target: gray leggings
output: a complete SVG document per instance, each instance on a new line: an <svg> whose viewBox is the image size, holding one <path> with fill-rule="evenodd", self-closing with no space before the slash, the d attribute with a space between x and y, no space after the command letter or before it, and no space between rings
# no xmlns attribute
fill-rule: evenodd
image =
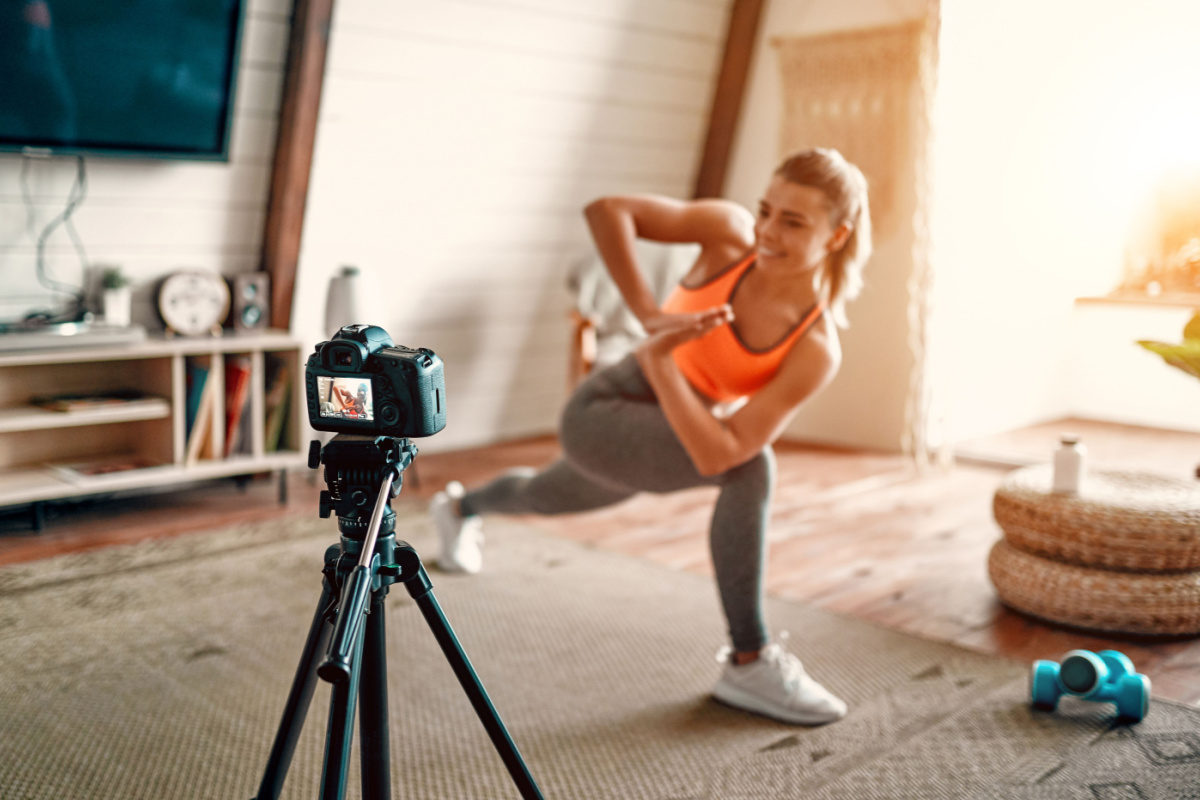
<svg viewBox="0 0 1200 800"><path fill-rule="evenodd" d="M564 456L536 474L508 474L466 494L461 505L465 514L500 513L560 514L581 512L618 503L640 492L666 493L701 486L721 487L710 525L710 546L718 587L735 651L756 651L769 641L763 617L763 578L766 559L766 531L775 476L774 454L769 446L747 462L720 475L707 477L700 475L667 420L634 356L590 376L571 397L562 415L560 435Z"/></svg>

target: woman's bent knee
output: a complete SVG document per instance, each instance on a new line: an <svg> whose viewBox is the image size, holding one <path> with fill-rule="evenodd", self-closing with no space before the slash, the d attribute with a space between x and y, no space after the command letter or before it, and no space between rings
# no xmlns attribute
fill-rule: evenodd
<svg viewBox="0 0 1200 800"><path fill-rule="evenodd" d="M768 445L758 452L754 457L740 465L729 470L721 476L721 485L728 485L732 483L747 484L758 484L769 490L774 484L776 473L776 460L772 448Z"/></svg>

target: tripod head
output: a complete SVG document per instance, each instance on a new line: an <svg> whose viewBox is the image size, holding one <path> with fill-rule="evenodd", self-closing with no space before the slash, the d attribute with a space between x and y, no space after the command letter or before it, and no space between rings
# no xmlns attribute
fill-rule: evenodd
<svg viewBox="0 0 1200 800"><path fill-rule="evenodd" d="M379 535L386 535L394 530L395 515L389 501L401 494L403 473L418 453L417 448L408 438L338 434L324 447L316 440L311 443L308 464L314 470L325 464L325 479L328 489L320 493L320 518L336 514L340 531L344 538L361 543L367 538L370 519L377 502L380 489L388 476L392 478L389 495L386 499Z"/></svg>

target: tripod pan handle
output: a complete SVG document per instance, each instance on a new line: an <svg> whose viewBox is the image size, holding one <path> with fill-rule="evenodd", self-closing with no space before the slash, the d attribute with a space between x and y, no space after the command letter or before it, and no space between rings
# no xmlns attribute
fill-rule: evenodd
<svg viewBox="0 0 1200 800"><path fill-rule="evenodd" d="M372 584L371 570L360 565L354 567L346 577L335 623L325 660L317 669L318 677L336 685L350 681L354 648L359 639L358 634L368 607Z"/></svg>

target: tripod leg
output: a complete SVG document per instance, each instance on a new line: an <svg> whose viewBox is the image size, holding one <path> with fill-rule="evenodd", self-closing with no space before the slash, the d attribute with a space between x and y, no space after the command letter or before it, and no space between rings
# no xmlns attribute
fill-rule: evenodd
<svg viewBox="0 0 1200 800"><path fill-rule="evenodd" d="M291 688L263 777L255 800L278 800L316 685L318 657L326 650L332 627L325 619L324 614L335 597L327 580L323 584L323 589Z"/></svg>
<svg viewBox="0 0 1200 800"><path fill-rule="evenodd" d="M349 681L333 683L332 688L326 741L325 760L322 777L322 800L344 800L353 731L355 706L361 671L363 638L367 625L363 624L359 628L355 643Z"/></svg>
<svg viewBox="0 0 1200 800"><path fill-rule="evenodd" d="M361 667L361 685L359 697L360 730L361 742L360 749L363 790L363 797L373 800L391 800L390 752L386 666L386 636L384 607L384 591L373 594L370 612L366 620Z"/></svg>
<svg viewBox="0 0 1200 800"><path fill-rule="evenodd" d="M402 578L409 593L416 602L455 673L524 800L544 800L541 793L519 752L432 592L432 585L414 549L406 545L395 550L396 562L402 566Z"/></svg>

